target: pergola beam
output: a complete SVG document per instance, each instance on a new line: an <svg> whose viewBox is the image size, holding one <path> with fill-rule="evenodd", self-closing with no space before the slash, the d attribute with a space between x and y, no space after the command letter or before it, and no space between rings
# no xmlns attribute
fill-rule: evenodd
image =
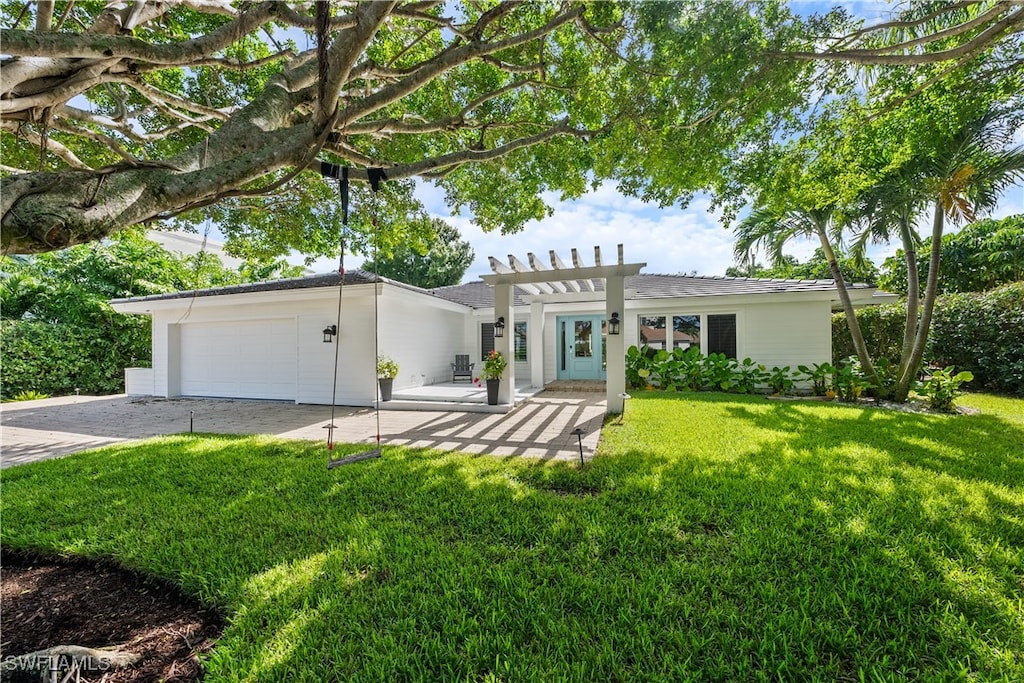
<svg viewBox="0 0 1024 683"><path fill-rule="evenodd" d="M619 264L603 266L586 266L568 269L561 271L550 271L514 272L503 266L508 272L497 272L491 275L485 275L481 278L489 284L513 284L521 287L525 284L532 284L541 282L565 281L570 283L574 280L581 280L586 281L596 278L602 279L613 276L628 276L637 275L646 264L641 262L632 264Z"/></svg>

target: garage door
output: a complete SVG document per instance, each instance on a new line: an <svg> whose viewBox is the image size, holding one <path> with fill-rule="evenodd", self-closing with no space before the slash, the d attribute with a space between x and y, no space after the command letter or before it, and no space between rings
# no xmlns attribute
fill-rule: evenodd
<svg viewBox="0 0 1024 683"><path fill-rule="evenodd" d="M183 324L181 330L181 393L187 396L280 399L294 400L296 396L297 350L296 319L272 319L259 321Z"/></svg>

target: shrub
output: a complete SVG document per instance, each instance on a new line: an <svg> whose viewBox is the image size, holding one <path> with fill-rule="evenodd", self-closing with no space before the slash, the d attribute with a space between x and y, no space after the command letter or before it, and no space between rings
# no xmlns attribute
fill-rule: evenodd
<svg viewBox="0 0 1024 683"><path fill-rule="evenodd" d="M789 367L773 367L770 371L748 357L741 362L718 353L703 356L697 348L667 350L654 350L646 346L642 348L631 346L626 351L626 378L631 388L653 387L669 391L689 390L694 391L706 390L739 393L752 393L758 390L769 390L778 394L787 394L793 391L795 381Z"/></svg>
<svg viewBox="0 0 1024 683"><path fill-rule="evenodd" d="M19 393L9 400L16 402L36 400L40 400L50 398L50 395L35 391L24 391Z"/></svg>
<svg viewBox="0 0 1024 683"><path fill-rule="evenodd" d="M32 320L3 321L0 330L0 356L3 360L3 371L0 377L0 395L7 397L30 391L54 395L74 394L76 389L85 394L101 394L118 393L124 391L124 368L150 365L150 320L113 314L101 324L83 325L56 324Z"/></svg>
<svg viewBox="0 0 1024 683"><path fill-rule="evenodd" d="M974 377L968 370L953 374L954 367L950 366L943 369L935 369L920 385L918 389L921 393L928 397L930 408L952 413L954 400L961 394L960 388L963 383L971 381Z"/></svg>
<svg viewBox="0 0 1024 683"><path fill-rule="evenodd" d="M1024 396L1024 282L1017 282L982 293L947 294L937 300L924 363L941 367L955 366L972 374L971 388ZM899 358L905 314L905 302L865 309L856 313L872 357ZM838 359L855 354L844 314L833 315L833 356Z"/></svg>

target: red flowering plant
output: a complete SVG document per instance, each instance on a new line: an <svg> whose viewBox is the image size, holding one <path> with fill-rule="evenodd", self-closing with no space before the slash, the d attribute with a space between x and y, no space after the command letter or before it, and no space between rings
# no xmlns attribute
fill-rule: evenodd
<svg viewBox="0 0 1024 683"><path fill-rule="evenodd" d="M508 367L509 362L500 351L490 351L483 360L483 371L480 375L472 380L479 386L481 378L487 380L500 380Z"/></svg>

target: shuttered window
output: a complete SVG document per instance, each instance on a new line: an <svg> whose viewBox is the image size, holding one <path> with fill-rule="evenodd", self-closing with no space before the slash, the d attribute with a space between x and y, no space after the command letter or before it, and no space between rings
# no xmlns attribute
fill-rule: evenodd
<svg viewBox="0 0 1024 683"><path fill-rule="evenodd" d="M736 314L707 315L708 333L708 353L720 353L729 358L737 358L736 343Z"/></svg>
<svg viewBox="0 0 1024 683"><path fill-rule="evenodd" d="M495 346L494 339L494 323L481 323L481 349L482 353L481 360L485 360L490 352L494 350Z"/></svg>

